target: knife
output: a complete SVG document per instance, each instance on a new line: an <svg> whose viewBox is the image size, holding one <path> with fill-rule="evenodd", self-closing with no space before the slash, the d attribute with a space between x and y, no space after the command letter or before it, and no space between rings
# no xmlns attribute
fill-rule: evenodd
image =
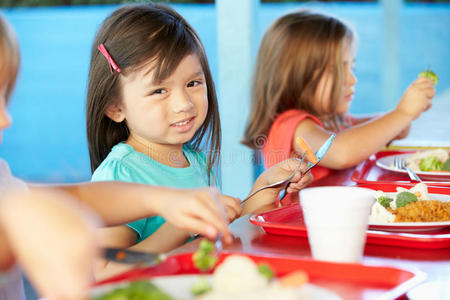
<svg viewBox="0 0 450 300"><path fill-rule="evenodd" d="M317 151L315 154L318 160L319 161L315 164L313 164L309 162L309 167L308 171L315 165L320 162L320 161L327 152L331 146L335 138L335 134L331 134L331 135L322 145ZM305 174L307 172L306 170Z"/></svg>
<svg viewBox="0 0 450 300"><path fill-rule="evenodd" d="M310 171L313 167L319 163L323 157L328 151L332 144L335 138L335 134L331 134L331 135L322 145L316 152L315 154L317 158L317 163L313 165L310 161L308 164L308 169L302 174L305 174ZM281 206L281 200L286 196L287 192L287 185L286 188L280 191L279 198L280 199L279 203Z"/></svg>
<svg viewBox="0 0 450 300"><path fill-rule="evenodd" d="M167 255L166 254L162 254L143 252L137 251L121 248L103 248L103 257L107 260L125 264L139 264L152 265L156 265L162 262L166 259Z"/></svg>

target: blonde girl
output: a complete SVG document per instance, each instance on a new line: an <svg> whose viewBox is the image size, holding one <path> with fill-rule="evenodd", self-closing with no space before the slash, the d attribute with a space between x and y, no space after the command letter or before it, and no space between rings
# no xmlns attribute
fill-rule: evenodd
<svg viewBox="0 0 450 300"><path fill-rule="evenodd" d="M351 167L363 161L393 140L406 137L409 131L411 121L419 117L421 113L431 107L431 100L436 92L430 79L422 78L416 79L406 90L395 109L380 116L368 118L358 118L350 116L348 112L354 93L357 80L354 73L354 67L356 51L356 37L352 30L341 21L331 16L306 10L301 10L281 17L272 24L265 34L260 46L253 81L251 111L242 143L252 148L257 148L262 138L267 138L262 147L265 166L269 167L284 159L298 155L300 150L294 142L298 135L305 139L313 149L318 149L331 133L337 133L336 138L328 153L313 171L314 179L319 179L327 175L330 169L343 169Z"/></svg>
<svg viewBox="0 0 450 300"><path fill-rule="evenodd" d="M217 99L214 85L204 49L197 34L182 16L169 7L156 4L121 7L104 21L94 41L89 76L87 103L87 134L94 181L116 180L186 188L197 188L216 184L212 178L219 159L221 133ZM194 233L179 230L166 223L163 217L157 216L106 230L103 241L105 245L131 248L144 251L165 252L183 244ZM273 167L255 182L254 188L286 176L299 164L294 159ZM246 213L274 203L278 190L268 190L257 194L244 204L242 212ZM223 203L226 214L231 221L242 213L234 198L228 196ZM310 177L297 174L289 190L297 190L309 182ZM119 266L105 262L103 271L98 276L112 275Z"/></svg>

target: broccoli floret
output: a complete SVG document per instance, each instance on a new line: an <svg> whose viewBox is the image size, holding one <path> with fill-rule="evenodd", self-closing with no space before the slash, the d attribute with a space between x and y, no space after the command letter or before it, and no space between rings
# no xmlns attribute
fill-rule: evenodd
<svg viewBox="0 0 450 300"><path fill-rule="evenodd" d="M206 271L213 268L216 264L218 259L217 256L210 254L213 252L214 248L214 244L205 239L203 239L200 243L199 248L193 255L192 259L193 259L194 264L198 269L202 271Z"/></svg>
<svg viewBox="0 0 450 300"><path fill-rule="evenodd" d="M210 284L207 279L203 276L200 276L193 286L192 286L190 290L191 294L195 295L196 296L201 295L208 292L212 290L212 288Z"/></svg>
<svg viewBox="0 0 450 300"><path fill-rule="evenodd" d="M416 195L410 192L406 191L398 193L396 199L396 204L397 208L402 207L412 202L414 202L418 201L418 199Z"/></svg>
<svg viewBox="0 0 450 300"><path fill-rule="evenodd" d="M434 85L437 85L438 81L438 77L437 74L430 70L426 70L428 71L424 71L420 73L419 73L418 77L425 77L431 79Z"/></svg>
<svg viewBox="0 0 450 300"><path fill-rule="evenodd" d="M444 163L442 167L442 170L445 171L450 171L450 158L448 158Z"/></svg>
<svg viewBox="0 0 450 300"><path fill-rule="evenodd" d="M394 201L392 200L394 199L386 196L382 196L377 199L377 200L382 206L386 208L390 206L390 202Z"/></svg>
<svg viewBox="0 0 450 300"><path fill-rule="evenodd" d="M214 249L214 244L206 239L202 239L199 245L199 250L202 251L206 254L210 254Z"/></svg>
<svg viewBox="0 0 450 300"><path fill-rule="evenodd" d="M126 299L133 300L170 300L174 299L162 291L152 283L148 281L138 281L136 282L132 282L124 287L118 288L106 294L99 297L93 298L96 300L122 300Z"/></svg>
<svg viewBox="0 0 450 300"><path fill-rule="evenodd" d="M266 278L269 280L273 278L274 277L274 273L273 271L268 265L264 264L260 264L258 267L258 271Z"/></svg>
<svg viewBox="0 0 450 300"><path fill-rule="evenodd" d="M420 168L422 171L426 171L441 170L443 165L442 163L437 157L433 156L429 156L420 160Z"/></svg>

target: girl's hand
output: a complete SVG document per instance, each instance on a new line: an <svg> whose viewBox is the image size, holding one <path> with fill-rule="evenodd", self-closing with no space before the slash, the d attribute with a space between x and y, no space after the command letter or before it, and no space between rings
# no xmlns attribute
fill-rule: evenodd
<svg viewBox="0 0 450 300"><path fill-rule="evenodd" d="M299 163L299 159L292 158L283 161L273 166L264 172L265 184L270 184L275 182L281 180L288 178L297 167ZM288 186L287 192L289 193L296 192L307 186L311 182L313 178L310 172L303 174L308 168L308 163L304 161L302 165L298 171L293 177L290 182ZM277 188L279 193L284 187Z"/></svg>
<svg viewBox="0 0 450 300"><path fill-rule="evenodd" d="M242 208L240 204L240 199L225 195L221 195L220 199L225 209L225 212L228 219L229 224L230 223L239 217L240 217L242 210Z"/></svg>
<svg viewBox="0 0 450 300"><path fill-rule="evenodd" d="M291 158L283 161L273 166L262 173L255 182L251 191L252 192L266 185L272 184L279 181L287 179L296 169L300 161L294 158ZM242 214L252 213L266 211L266 210L276 208L275 204L278 198L279 193L285 186L275 188L269 188L257 193L245 202L243 206L243 210ZM303 188L312 181L312 176L309 171L307 174L302 174L307 170L308 164L304 161L300 168L290 181L287 191L290 192L294 192Z"/></svg>
<svg viewBox="0 0 450 300"><path fill-rule="evenodd" d="M215 188L206 188L204 189L183 190L169 189L165 190L162 195L158 210L158 214L163 216L168 222L181 229L193 232L197 232L211 239L215 239L220 232L223 236L225 242L232 242L232 235L228 228L228 218L233 218L241 213L238 200L231 197L223 196Z"/></svg>
<svg viewBox="0 0 450 300"><path fill-rule="evenodd" d="M421 113L427 110L431 107L432 103L431 101L435 94L435 89L432 80L424 77L420 77L413 82L406 90L399 102L396 109L404 114L408 115L412 120L417 119Z"/></svg>

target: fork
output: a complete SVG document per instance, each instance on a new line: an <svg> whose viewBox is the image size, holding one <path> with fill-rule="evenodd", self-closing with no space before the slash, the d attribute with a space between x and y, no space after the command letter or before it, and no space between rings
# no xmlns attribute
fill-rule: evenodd
<svg viewBox="0 0 450 300"><path fill-rule="evenodd" d="M289 177L283 180L270 184L264 186L259 188L253 192L249 194L246 198L241 201L241 205L244 203L254 195L259 192L263 190L268 188L279 187L283 187L288 185L290 181L298 171L300 168L303 162L306 155L306 153L304 153L299 161L299 163L296 168L290 175Z"/></svg>
<svg viewBox="0 0 450 300"><path fill-rule="evenodd" d="M214 242L214 245L217 253L218 253L222 252L223 248L222 240L223 234L220 232L219 232ZM215 193L213 193L212 196L215 201L219 207L222 216L226 221L227 217L225 209L225 208L218 199L218 195ZM217 182L217 175L214 173L213 173L212 177L212 181L215 185Z"/></svg>
<svg viewBox="0 0 450 300"><path fill-rule="evenodd" d="M398 169L402 170L406 170L411 180L416 181L423 182L417 174L407 166L405 161L404 159L397 156L394 159L394 166Z"/></svg>

